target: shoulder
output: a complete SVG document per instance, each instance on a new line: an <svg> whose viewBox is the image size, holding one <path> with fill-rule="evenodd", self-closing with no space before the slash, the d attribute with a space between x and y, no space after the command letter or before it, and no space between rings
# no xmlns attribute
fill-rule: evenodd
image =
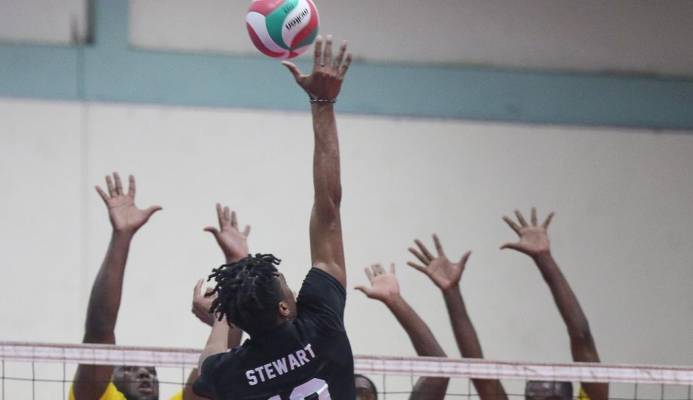
<svg viewBox="0 0 693 400"><path fill-rule="evenodd" d="M342 287L346 287L346 273L345 268L333 262L316 262L313 266L313 268L324 272L336 280Z"/></svg>
<svg viewBox="0 0 693 400"><path fill-rule="evenodd" d="M334 294L340 297L346 297L346 291L344 286L331 274L317 267L313 267L306 276L304 280L298 297L298 301L307 297Z"/></svg>
<svg viewBox="0 0 693 400"><path fill-rule="evenodd" d="M111 382L107 387L104 393L100 399L101 400L126 400L125 396L117 389L115 385Z"/></svg>
<svg viewBox="0 0 693 400"><path fill-rule="evenodd" d="M116 387L111 381L109 383L99 400L126 400L124 396ZM70 385L69 400L75 400L74 396L73 387Z"/></svg>
<svg viewBox="0 0 693 400"><path fill-rule="evenodd" d="M305 278L297 299L297 320L302 321L306 328L312 327L311 331L319 336L329 336L336 333L344 333L343 323L346 300L346 291L340 282L329 274L317 268L312 268Z"/></svg>
<svg viewBox="0 0 693 400"><path fill-rule="evenodd" d="M228 381L224 385L222 377L232 375L238 368L239 359L245 351L245 345L235 348L223 353L214 354L206 358L202 364L199 377L193 384L193 392L197 395L206 398L218 398L217 394L219 389L219 385L227 386Z"/></svg>
<svg viewBox="0 0 693 400"><path fill-rule="evenodd" d="M329 315L337 319L342 319L346 301L346 291L343 285L334 277L328 273L316 268L312 268L305 278L297 299L297 305L299 317L303 314Z"/></svg>
<svg viewBox="0 0 693 400"><path fill-rule="evenodd" d="M204 361L202 365L202 369L201 373L207 374L212 373L216 370L223 368L229 368L233 363L233 362L242 351L242 347L232 349L222 353L219 353L208 356Z"/></svg>

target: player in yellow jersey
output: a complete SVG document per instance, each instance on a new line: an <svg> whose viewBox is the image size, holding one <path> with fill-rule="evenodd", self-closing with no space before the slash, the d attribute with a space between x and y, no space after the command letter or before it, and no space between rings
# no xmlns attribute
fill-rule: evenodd
<svg viewBox="0 0 693 400"><path fill-rule="evenodd" d="M106 177L107 192L97 186L96 189L107 207L112 229L111 240L104 259L93 285L89 301L85 326L84 343L115 344L115 326L121 301L124 272L131 243L135 234L161 207L157 206L141 209L135 205L136 182L134 177L130 175L127 193L124 189L119 175L115 173L111 176ZM159 384L155 367L141 366L78 365L69 396L70 400L159 400ZM218 205L220 229L206 228L214 233L227 259L234 256L234 251L246 247L243 255L247 254L246 238L248 230L241 233L234 227L235 214L232 222L227 208L225 214ZM193 313L201 320L211 326L213 319L208 313L212 298L201 293L199 284L193 299ZM186 389L173 396L170 400L190 400L203 399L194 394L188 385ZM240 340L240 330L231 329L229 335L229 345L237 345ZM190 384L197 378L197 370L193 370L188 380Z"/></svg>
<svg viewBox="0 0 693 400"><path fill-rule="evenodd" d="M86 317L84 343L115 344L115 326L121 301L124 272L131 243L135 234L161 207L157 206L141 209L134 205L136 186L134 177L130 175L127 193L124 189L119 175L115 173L106 177L107 193L97 185L96 189L107 207L112 229L111 239L103 262L92 287ZM79 365L77 369L69 398L77 400L159 400L159 386L155 369L151 367L133 366Z"/></svg>

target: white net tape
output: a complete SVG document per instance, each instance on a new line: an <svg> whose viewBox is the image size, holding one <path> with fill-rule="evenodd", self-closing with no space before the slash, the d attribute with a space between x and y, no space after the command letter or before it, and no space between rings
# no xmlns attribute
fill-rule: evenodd
<svg viewBox="0 0 693 400"><path fill-rule="evenodd" d="M441 376L453 378L472 378L526 380L542 380L650 384L665 385L693 385L693 367L578 363L546 363L502 362L485 360L428 358L424 357L399 357L355 356L355 369L357 373L402 376ZM73 345L10 342L0 342L0 359L5 361L76 364L129 365L143 365L160 367L193 368L197 365L199 350L146 347L133 347L83 344Z"/></svg>

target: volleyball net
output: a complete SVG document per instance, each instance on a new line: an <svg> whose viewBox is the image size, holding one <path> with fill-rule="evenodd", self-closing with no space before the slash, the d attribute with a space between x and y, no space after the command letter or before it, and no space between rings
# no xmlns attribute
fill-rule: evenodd
<svg viewBox="0 0 693 400"><path fill-rule="evenodd" d="M463 398L479 399L472 385L472 379L496 379L502 381L509 399L524 398L525 383L532 381L571 382L575 388L574 397L578 396L580 382L609 383L609 399L653 400L692 400L693 367L575 363L539 363L505 362L470 359L450 359L414 357L355 356L355 372L367 376L376 385L379 399L408 399L419 377L443 377L451 379L445 399ZM0 400L68 399L69 390L77 365L156 366L162 400L167 400L185 387L190 372L197 366L199 349L185 349L79 344L75 345L9 342L0 342Z"/></svg>

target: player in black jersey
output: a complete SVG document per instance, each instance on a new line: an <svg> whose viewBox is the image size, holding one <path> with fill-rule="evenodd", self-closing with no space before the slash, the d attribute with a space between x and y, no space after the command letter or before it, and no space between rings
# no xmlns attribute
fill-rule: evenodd
<svg viewBox="0 0 693 400"><path fill-rule="evenodd" d="M332 54L332 41L329 35L323 45L323 38L316 39L313 72L303 76L293 63L284 62L298 83L310 96L315 140L313 165L314 203L310 220L310 238L312 265L296 300L277 267L280 261L271 255L249 256L237 262L224 265L213 272L217 297L211 310L218 316L200 360L201 375L194 385L195 392L204 397L227 400L256 399L261 400L316 399L353 400L355 396L352 352L343 324L343 315L346 298L346 277L340 213L341 193L339 151L335 116L333 106L351 61L345 41L335 59ZM230 323L247 332L251 338L238 348L227 351L226 338Z"/></svg>

